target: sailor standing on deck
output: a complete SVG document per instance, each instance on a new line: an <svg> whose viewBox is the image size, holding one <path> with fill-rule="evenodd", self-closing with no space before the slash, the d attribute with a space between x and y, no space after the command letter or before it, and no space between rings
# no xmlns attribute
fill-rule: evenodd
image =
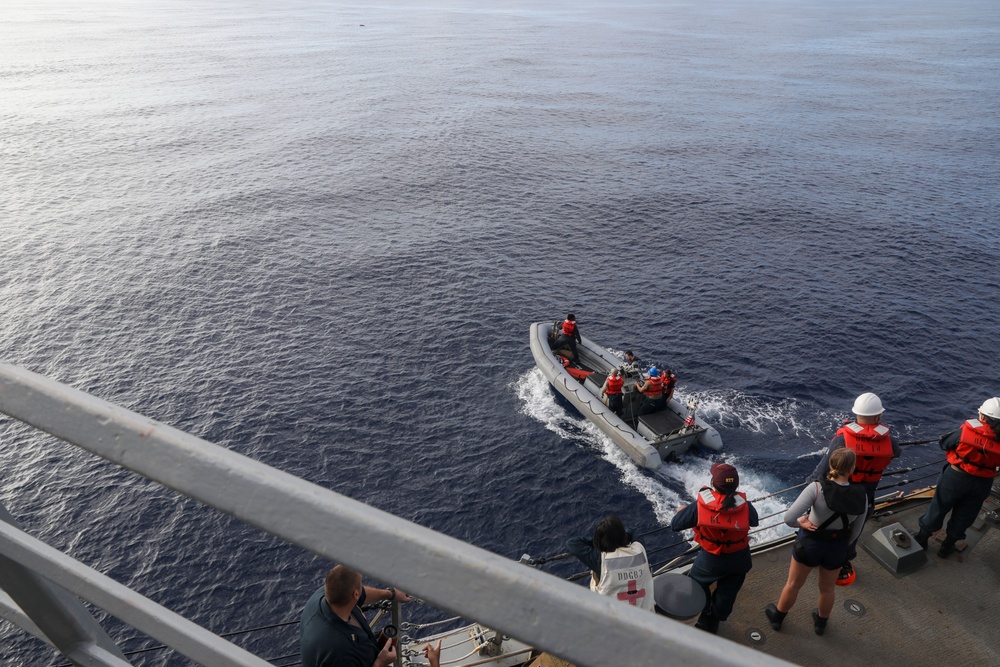
<svg viewBox="0 0 1000 667"><path fill-rule="evenodd" d="M787 614L795 603L799 592L813 570L819 567L819 596L817 608L812 611L815 633L820 636L824 633L835 602L837 577L848 556L849 547L860 536L867 510L866 490L859 484L849 482L855 467L857 454L852 450L840 447L829 456L829 471L823 480L809 483L784 514L785 524L799 529L792 553L787 580L777 603L769 603L764 611L773 629L779 631Z"/></svg>
<svg viewBox="0 0 1000 667"><path fill-rule="evenodd" d="M954 552L956 542L965 539L967 530L974 522L984 502L990 493L994 478L1000 466L1000 397L987 399L980 407L978 419L969 419L956 431L941 437L940 445L946 452L947 463L938 480L934 495L927 512L919 520L919 530L914 539L926 550L930 535L941 528L947 513L951 511L945 537L938 552L939 557L946 558Z"/></svg>
<svg viewBox="0 0 1000 667"><path fill-rule="evenodd" d="M590 589L643 609L654 611L654 595L653 580L645 548L625 528L620 518L616 516L607 516L598 524L591 539L580 537L569 538L566 549L592 570Z"/></svg>
<svg viewBox="0 0 1000 667"><path fill-rule="evenodd" d="M876 394L868 392L857 397L852 408L857 421L848 423L837 431L826 453L810 477L810 481L822 480L829 470L830 455L836 450L845 447L856 453L856 468L849 481L860 484L866 489L868 507L865 522L874 514L875 493L884 471L892 459L899 457L902 449L890 434L888 427L880 423L884 408L880 399ZM856 577L851 561L857 557L855 539L849 546L848 560L838 576L838 585L850 585Z"/></svg>
<svg viewBox="0 0 1000 667"><path fill-rule="evenodd" d="M739 481L738 471L730 464L716 463L711 467L712 487L702 487L695 502L681 508L671 521L671 528L676 531L694 528L694 539L702 548L691 568L689 576L703 587L706 593L706 605L695 626L714 634L718 631L719 623L726 620L732 611L737 595L752 567L748 533L750 527L758 525L758 513L743 493L737 492ZM709 589L712 584L716 585L714 592Z"/></svg>

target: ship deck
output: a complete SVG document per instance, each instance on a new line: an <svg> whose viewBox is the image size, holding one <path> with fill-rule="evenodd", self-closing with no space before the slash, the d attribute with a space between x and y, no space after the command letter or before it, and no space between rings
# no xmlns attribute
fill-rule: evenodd
<svg viewBox="0 0 1000 667"><path fill-rule="evenodd" d="M718 635L802 666L843 664L891 666L900 665L1000 665L1000 637L995 626L1000 616L1000 532L979 521L968 534L965 548L945 560L936 555L942 533L932 536L923 567L897 578L860 547L872 533L897 522L915 534L918 518L926 510L926 500L892 507L893 514L868 521L854 563L858 579L849 587L837 587L837 600L824 636L814 634L811 612L817 604L816 572L812 573L779 632L772 630L763 612L768 602L776 602L786 579L792 544L755 554L753 571L749 574L730 618L720 626Z"/></svg>

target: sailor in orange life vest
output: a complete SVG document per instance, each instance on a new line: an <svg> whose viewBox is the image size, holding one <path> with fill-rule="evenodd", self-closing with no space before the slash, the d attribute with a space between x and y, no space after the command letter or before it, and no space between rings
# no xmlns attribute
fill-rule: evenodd
<svg viewBox="0 0 1000 667"><path fill-rule="evenodd" d="M797 600L797 595L814 568L820 567L818 580L819 592L818 607L812 614L816 634L823 635L835 602L837 577L847 558L849 545L857 540L861 533L867 508L866 492L862 485L850 482L850 476L854 472L857 457L853 450L841 448L831 453L829 472L823 480L809 483L785 513L784 520L787 525L799 528L792 552L788 576L777 604L771 603L764 610L773 630L780 630L785 617Z"/></svg>
<svg viewBox="0 0 1000 667"><path fill-rule="evenodd" d="M678 380L676 374L671 369L667 369L662 372L663 387L664 395L663 399L664 409L672 397Z"/></svg>
<svg viewBox="0 0 1000 667"><path fill-rule="evenodd" d="M616 516L606 516L597 526L591 539L580 537L570 538L567 542L567 550L583 562L592 572L590 589L643 609L654 611L654 592L652 575L644 547L625 528L620 518Z"/></svg>
<svg viewBox="0 0 1000 667"><path fill-rule="evenodd" d="M577 343L582 342L580 331L574 313L569 313L566 318L561 324L557 325L557 337L553 345L553 349L559 349L567 346L573 354L573 360L578 361Z"/></svg>
<svg viewBox="0 0 1000 667"><path fill-rule="evenodd" d="M702 487L695 502L681 508L671 521L671 528L676 531L694 528L694 540L702 547L688 575L705 589L707 602L695 626L716 634L720 622L727 620L733 608L738 593L752 567L748 533L750 527L758 525L758 513L743 493L737 492L739 481L738 471L727 463L716 463L711 467L712 487ZM717 584L713 593L709 587Z"/></svg>
<svg viewBox="0 0 1000 667"><path fill-rule="evenodd" d="M648 372L649 377L642 383L636 382L635 385L638 391L644 395L644 400L639 411L640 415L650 414L666 409L663 378L659 370L655 367L651 367Z"/></svg>
<svg viewBox="0 0 1000 667"><path fill-rule="evenodd" d="M966 420L957 431L942 436L940 446L946 453L947 463L938 480L934 495L927 512L919 520L919 531L915 536L916 541L926 550L929 536L941 528L947 513L951 511L945 537L938 552L939 557L946 558L954 552L956 542L965 539L967 529L972 525L989 494L1000 463L1000 397L992 397L980 405L978 419Z"/></svg>
<svg viewBox="0 0 1000 667"><path fill-rule="evenodd" d="M873 515L875 494L883 473L891 460L900 456L901 450L896 440L891 435L888 427L880 423L884 408L880 399L876 394L868 392L857 397L852 408L857 421L847 423L837 431L824 456L808 480L819 481L828 473L831 453L845 447L855 452L857 458L855 471L851 476L851 482L860 483L866 490L868 502L866 521ZM857 578L851 561L857 557L857 539L849 545L848 560L838 577L837 585L850 585Z"/></svg>
<svg viewBox="0 0 1000 667"><path fill-rule="evenodd" d="M616 368L611 370L606 380L601 389L601 397L607 399L607 404L617 415L621 415L623 407L623 392L624 380L620 375L619 370Z"/></svg>

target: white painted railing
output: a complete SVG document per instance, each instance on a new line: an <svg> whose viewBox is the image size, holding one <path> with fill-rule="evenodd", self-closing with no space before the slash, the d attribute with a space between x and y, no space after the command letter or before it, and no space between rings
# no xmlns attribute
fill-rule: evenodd
<svg viewBox="0 0 1000 667"><path fill-rule="evenodd" d="M0 363L0 411L321 556L354 567L378 579L392 582L441 608L488 625L582 666L659 667L665 663L748 667L790 664L762 653L593 593L575 585L373 508L236 453L28 371ZM26 566L187 655L208 665L268 664L252 656L231 654L235 647L110 580L12 528L0 526L0 553ZM226 662L215 651L225 650L235 657Z"/></svg>

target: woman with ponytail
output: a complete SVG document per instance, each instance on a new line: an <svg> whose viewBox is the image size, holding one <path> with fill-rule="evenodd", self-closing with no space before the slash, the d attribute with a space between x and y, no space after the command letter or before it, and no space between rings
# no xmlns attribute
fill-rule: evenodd
<svg viewBox="0 0 1000 667"><path fill-rule="evenodd" d="M835 601L836 581L842 567L848 560L849 547L860 535L867 509L867 495L863 484L849 482L855 468L856 454L852 449L840 448L831 453L828 473L824 479L809 484L786 512L784 519L786 524L799 529L793 551L787 580L777 604L772 603L767 606L765 613L773 629L780 630L785 617L795 603L799 592L813 569L819 568L819 594L818 607L812 614L816 634L823 635Z"/></svg>
<svg viewBox="0 0 1000 667"><path fill-rule="evenodd" d="M726 620L732 611L738 593L752 567L748 536L749 528L758 525L758 513L743 493L738 492L739 476L734 466L719 462L711 467L712 486L700 490L695 502L681 508L671 521L671 528L676 531L694 528L694 541L702 547L691 568L689 576L700 584L706 592L706 605L695 626L714 634L718 631L719 623Z"/></svg>

